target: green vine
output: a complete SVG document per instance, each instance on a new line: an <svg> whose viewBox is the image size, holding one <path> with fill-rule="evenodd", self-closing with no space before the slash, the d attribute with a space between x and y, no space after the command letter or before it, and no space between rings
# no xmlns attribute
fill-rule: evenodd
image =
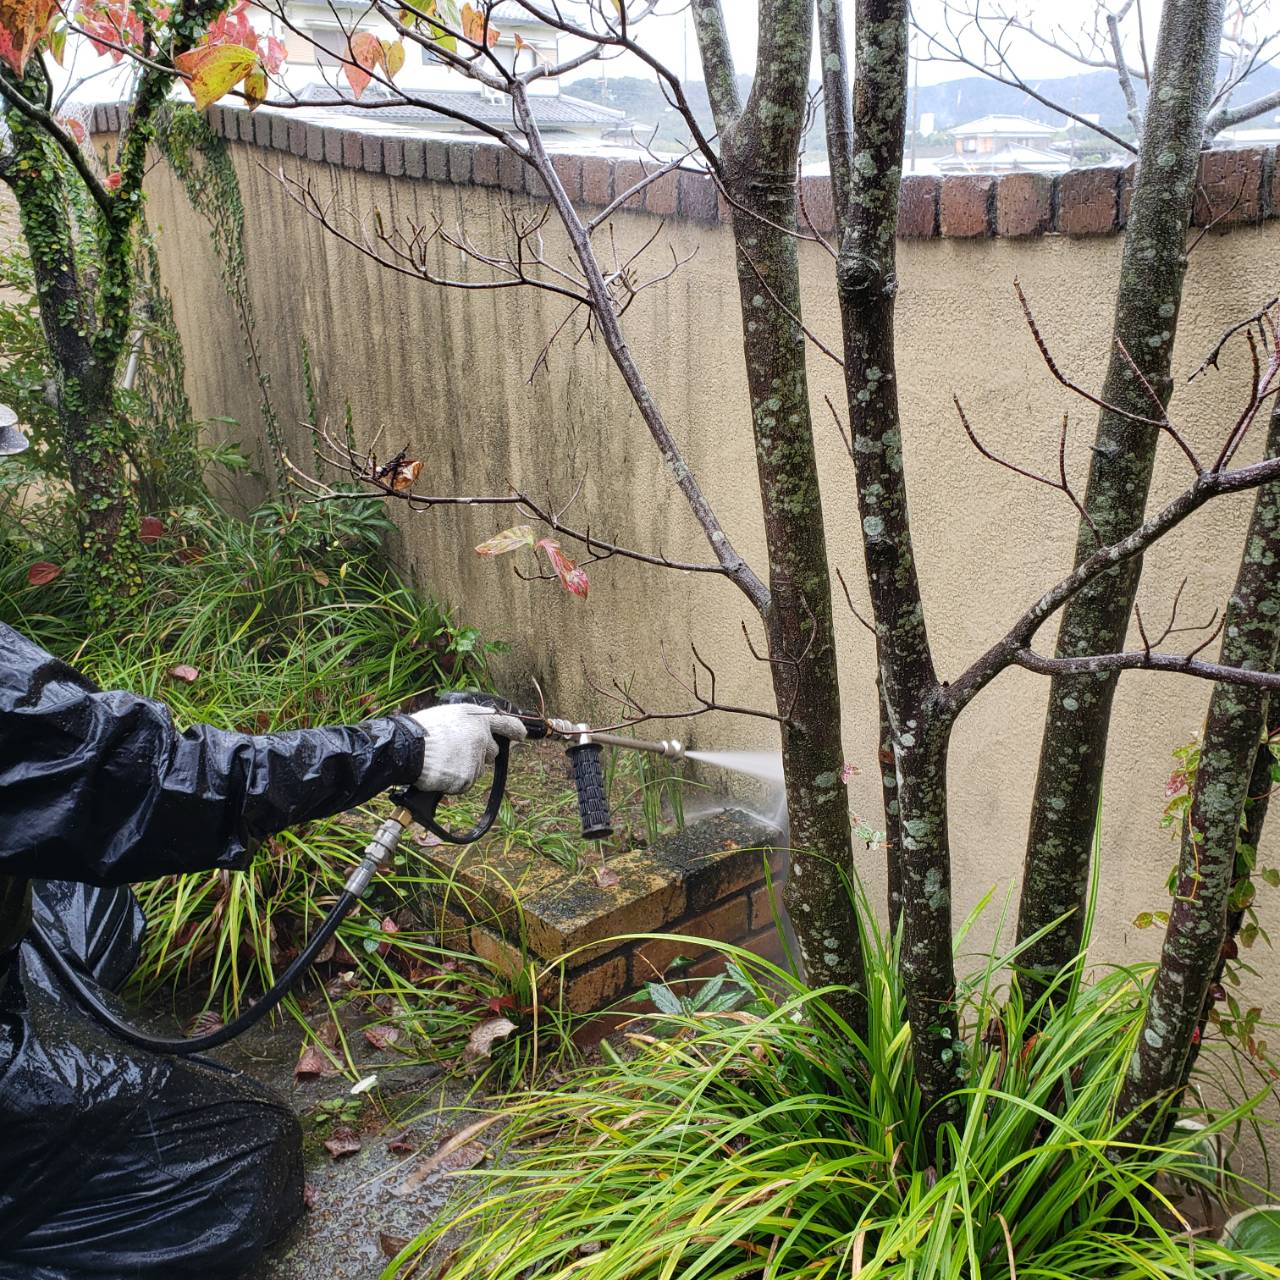
<svg viewBox="0 0 1280 1280"><path fill-rule="evenodd" d="M193 208L206 219L226 292L234 306L246 347L246 361L258 385L260 410L270 455L275 493L287 490L284 439L270 393L270 375L260 359L245 254L245 213L238 180L227 144L210 129L203 116L188 104L168 104L157 129L156 142L180 182Z"/></svg>
<svg viewBox="0 0 1280 1280"><path fill-rule="evenodd" d="M83 189L62 153L40 128L15 109L5 113L12 151L3 175L16 200L50 362L49 396L55 406L66 469L77 494L79 535L78 558L93 582L90 605L104 619L140 585L137 559L139 511L123 462L130 435L129 423L116 399L113 376L129 325L131 224L88 209ZM40 90L40 72L30 72L22 88L29 92Z"/></svg>

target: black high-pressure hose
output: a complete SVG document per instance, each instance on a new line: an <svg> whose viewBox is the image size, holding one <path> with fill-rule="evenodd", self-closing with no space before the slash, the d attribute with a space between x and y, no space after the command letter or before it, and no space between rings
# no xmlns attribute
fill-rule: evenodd
<svg viewBox="0 0 1280 1280"><path fill-rule="evenodd" d="M144 1033L113 1013L35 921L27 933L34 947L82 1007L110 1032L133 1046L158 1054L188 1056L203 1053L227 1042L254 1025L276 1007L312 962L362 896L375 875L389 858L413 816L407 807L401 806L384 822L365 849L362 860L346 880L345 888L311 940L259 1000L224 1026L200 1036L176 1038L158 1037Z"/></svg>
<svg viewBox="0 0 1280 1280"><path fill-rule="evenodd" d="M230 1022L211 1032L195 1037L167 1038L148 1035L121 1019L101 1000L38 924L33 922L28 936L43 959L49 964L63 984L94 1019L119 1038L139 1048L158 1054L188 1056L209 1051L231 1040L254 1025L275 1008L318 954L359 900L357 895L344 890L311 940L264 995Z"/></svg>

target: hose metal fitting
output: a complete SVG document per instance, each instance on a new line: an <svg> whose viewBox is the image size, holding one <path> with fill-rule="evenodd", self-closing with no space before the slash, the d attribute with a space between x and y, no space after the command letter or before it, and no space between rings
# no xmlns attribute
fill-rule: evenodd
<svg viewBox="0 0 1280 1280"><path fill-rule="evenodd" d="M394 853L405 830L412 820L412 816L406 808L400 807L384 821L365 848L362 860L349 876L344 886L345 890L358 898L363 896L373 879L381 870Z"/></svg>

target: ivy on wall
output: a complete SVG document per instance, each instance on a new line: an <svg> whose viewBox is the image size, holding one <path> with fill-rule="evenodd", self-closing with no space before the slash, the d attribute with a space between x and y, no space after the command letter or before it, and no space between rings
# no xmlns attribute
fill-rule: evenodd
<svg viewBox="0 0 1280 1280"><path fill-rule="evenodd" d="M246 348L246 363L252 371L258 388L260 411L271 464L270 479L277 494L286 489L285 446L278 416L271 398L271 377L261 360L256 339L256 326L249 286L245 249L245 213L238 179L226 142L210 129L203 116L190 105L174 103L166 107L166 117L157 130L157 144L183 187L191 206L206 219L226 292L234 307Z"/></svg>

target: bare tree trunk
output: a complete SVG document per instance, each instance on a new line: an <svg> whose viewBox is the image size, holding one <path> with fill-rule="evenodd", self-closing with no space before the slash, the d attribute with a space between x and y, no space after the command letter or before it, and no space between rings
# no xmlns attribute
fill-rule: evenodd
<svg viewBox="0 0 1280 1280"><path fill-rule="evenodd" d="M1194 1033L1204 1014L1208 990L1219 970L1227 928L1227 903L1236 875L1241 822L1267 719L1268 692L1219 682L1214 687L1206 722L1188 819L1183 830L1176 892L1141 1035L1119 1101L1120 1113L1137 1112L1127 1137L1138 1141L1154 1118L1149 1107L1167 1099L1184 1086ZM1234 590L1227 606L1220 662L1253 670L1270 670L1276 656L1280 623L1280 484L1259 489ZM1280 409L1271 415L1266 456L1280 456Z"/></svg>
<svg viewBox="0 0 1280 1280"><path fill-rule="evenodd" d="M845 987L850 995L832 1002L856 1030L865 1025L864 974L850 885L854 869L847 789L843 779L840 702L825 533L809 402L796 235L796 182L812 36L812 0L759 0L760 43L755 81L747 103L740 107L719 0L694 0L695 22L719 134L725 189L731 200L746 363L769 564L770 603L765 613L769 663L779 712L784 716L783 749L792 856L784 897L810 984Z"/></svg>
<svg viewBox="0 0 1280 1280"><path fill-rule="evenodd" d="M839 5L819 4L818 15L833 193L840 240L836 271L843 330L846 390L865 559L876 629L883 739L893 755L898 843L890 873L891 911L902 909L903 936L901 954L916 1074L922 1092L929 1138L953 1115L960 1062L952 948L951 875L947 825L947 753L954 716L942 700L928 640L911 539L895 365L896 225L906 118L908 6L906 0L858 0L854 87L851 115L847 60Z"/></svg>
<svg viewBox="0 0 1280 1280"><path fill-rule="evenodd" d="M1247 908L1239 902L1239 894L1251 888L1255 854L1262 835L1274 783L1272 773L1275 760L1271 744L1280 733L1280 697L1269 697L1267 720L1263 738L1256 751L1237 844L1232 884L1228 899L1224 939L1198 1022L1198 1034L1193 1037L1184 1074L1184 1084L1189 1080L1196 1063L1214 1004L1214 989L1223 982L1228 962L1238 954L1238 941Z"/></svg>
<svg viewBox="0 0 1280 1280"><path fill-rule="evenodd" d="M1100 411L1085 504L1098 534L1082 520L1075 554L1077 566L1100 545L1121 539L1142 523L1160 429L1132 417L1158 419L1172 392L1170 369L1186 265L1186 236L1194 195L1200 144L1217 62L1224 0L1166 0L1122 259L1110 357L1101 398L1121 412ZM1093 832L1099 802L1116 673L1091 675L1057 675L1052 680L1026 851L1019 918L1019 940L1024 940L1065 915L1069 918L1024 953L1033 993L1079 952ZM1142 567L1137 558L1102 576L1078 594L1064 610L1056 651L1061 658L1122 649Z"/></svg>

